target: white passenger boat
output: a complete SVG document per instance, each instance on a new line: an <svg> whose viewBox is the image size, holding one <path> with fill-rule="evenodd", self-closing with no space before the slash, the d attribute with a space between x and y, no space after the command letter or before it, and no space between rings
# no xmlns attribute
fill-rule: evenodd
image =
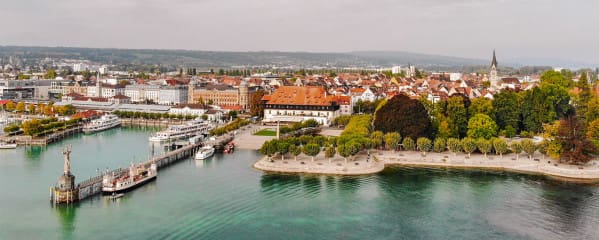
<svg viewBox="0 0 599 240"><path fill-rule="evenodd" d="M157 164L151 164L150 168L147 168L142 165L137 165L131 164L128 172L121 176L116 176L109 174L104 175L102 185L102 193L121 193L142 185L150 181L155 179L157 176Z"/></svg>
<svg viewBox="0 0 599 240"><path fill-rule="evenodd" d="M171 141L190 137L201 134L206 134L212 129L212 125L207 122L200 120L194 120L181 125L173 125L169 126L166 130L158 132L155 134L149 137L149 141L156 142L160 142Z"/></svg>
<svg viewBox="0 0 599 240"><path fill-rule="evenodd" d="M0 149L14 149L18 146L17 145L16 143L8 144L10 143L0 143Z"/></svg>
<svg viewBox="0 0 599 240"><path fill-rule="evenodd" d="M97 119L92 120L91 122L84 125L83 129L84 133L90 133L97 132L109 129L120 125L121 121L119 117L113 114L106 114L108 115L104 115Z"/></svg>
<svg viewBox="0 0 599 240"><path fill-rule="evenodd" d="M196 153L195 158L195 160L203 160L213 156L213 155L215 151L214 147L207 145L200 148L200 150Z"/></svg>

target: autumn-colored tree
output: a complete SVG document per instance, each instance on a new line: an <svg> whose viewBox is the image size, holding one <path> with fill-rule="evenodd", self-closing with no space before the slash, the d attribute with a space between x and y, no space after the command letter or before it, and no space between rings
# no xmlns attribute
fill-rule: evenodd
<svg viewBox="0 0 599 240"><path fill-rule="evenodd" d="M314 161L314 157L320 153L320 146L316 145L318 144L311 143L306 145L305 145L302 150L303 150L303 153L309 156L311 156L311 160Z"/></svg>
<svg viewBox="0 0 599 240"><path fill-rule="evenodd" d="M370 138L372 141L372 147L374 148L378 148L381 146L382 146L384 139L384 133L380 131L374 131L373 133L372 131Z"/></svg>
<svg viewBox="0 0 599 240"><path fill-rule="evenodd" d="M480 152L484 154L484 158L487 159L487 153L488 153L492 150L493 146L491 141L483 138L481 138L476 141L476 143L477 147Z"/></svg>
<svg viewBox="0 0 599 240"><path fill-rule="evenodd" d="M495 150L495 153L500 155L500 158L504 157L503 156L503 154L507 153L508 149L508 145L506 141L504 139L500 138L497 138L492 141L494 150Z"/></svg>
<svg viewBox="0 0 599 240"><path fill-rule="evenodd" d="M15 111L19 113L23 113L25 111L26 107L25 102L21 102L17 103L17 104L15 108Z"/></svg>
<svg viewBox="0 0 599 240"><path fill-rule="evenodd" d="M467 137L463 139L462 138L461 145L463 150L468 154L468 158L472 157L471 156L471 153L475 151L477 149L477 145L475 140L471 138Z"/></svg>
<svg viewBox="0 0 599 240"><path fill-rule="evenodd" d="M421 137L417 139L417 146L420 151L423 155L426 155L426 152L430 152L432 149L432 142L430 139L423 137Z"/></svg>
<svg viewBox="0 0 599 240"><path fill-rule="evenodd" d="M519 160L519 156L523 149L521 143L519 142L514 142L510 145L510 149L516 154L516 159Z"/></svg>
<svg viewBox="0 0 599 240"><path fill-rule="evenodd" d="M445 151L446 147L446 140L443 138L437 138L434 140L433 149L434 151L439 153Z"/></svg>
<svg viewBox="0 0 599 240"><path fill-rule="evenodd" d="M416 146L414 140L410 137L405 137L402 143L404 150L409 151L414 151Z"/></svg>
<svg viewBox="0 0 599 240"><path fill-rule="evenodd" d="M291 144L289 147L289 152L294 156L294 160L297 161L297 156L301 154L302 152L302 151L301 147L297 146L298 145Z"/></svg>
<svg viewBox="0 0 599 240"><path fill-rule="evenodd" d="M284 155L288 153L289 152L289 148L290 144L288 142L284 141L279 141L277 144L277 151L281 156L281 160L284 160Z"/></svg>
<svg viewBox="0 0 599 240"><path fill-rule="evenodd" d="M384 138L385 146L390 150L396 150L399 144L401 139L401 135L399 133L395 132L385 133Z"/></svg>
<svg viewBox="0 0 599 240"><path fill-rule="evenodd" d="M325 156L329 161L329 163L334 156L335 156L336 152L335 147L331 146L328 146L325 150Z"/></svg>
<svg viewBox="0 0 599 240"><path fill-rule="evenodd" d="M583 165L589 162L592 158L592 154L597 153L597 148L587 137L587 132L585 128L585 124L575 116L568 116L560 121L560 126L557 139L556 139L562 147L562 151L560 157L560 161L570 164L574 164Z"/></svg>
<svg viewBox="0 0 599 240"><path fill-rule="evenodd" d="M535 151L537 150L537 146L536 145L532 140L528 139L523 139L521 142L522 147L523 151L527 153L529 159L532 159Z"/></svg>
<svg viewBox="0 0 599 240"><path fill-rule="evenodd" d="M249 105L250 109L250 113L252 116L256 116L263 117L264 111L264 106L262 103L262 99L265 94L264 90L261 89L251 94L250 95Z"/></svg>
<svg viewBox="0 0 599 240"><path fill-rule="evenodd" d="M27 110L29 114L35 114L36 110L36 108L35 104L31 103L27 105Z"/></svg>
<svg viewBox="0 0 599 240"><path fill-rule="evenodd" d="M392 132L398 132L401 136L413 138L422 137L431 137L433 128L428 114L423 104L419 101L402 94L396 96L391 99L377 111L374 123L375 130L381 131L385 133Z"/></svg>
<svg viewBox="0 0 599 240"><path fill-rule="evenodd" d="M260 153L264 155L267 155L269 160L271 160L272 155L273 155L277 152L277 148L278 142L277 140L270 140L272 141L268 141L264 142L260 150Z"/></svg>
<svg viewBox="0 0 599 240"><path fill-rule="evenodd" d="M454 153L454 156L458 153L462 151L462 147L461 142L459 139L455 138L449 138L447 141L447 146L449 150L453 153Z"/></svg>

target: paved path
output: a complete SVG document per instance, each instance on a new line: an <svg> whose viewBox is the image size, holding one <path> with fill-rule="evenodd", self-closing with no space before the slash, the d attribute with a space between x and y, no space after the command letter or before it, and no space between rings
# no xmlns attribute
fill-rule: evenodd
<svg viewBox="0 0 599 240"><path fill-rule="evenodd" d="M312 161L312 158L303 154L297 157L297 161L293 156L289 155L283 160L280 156L275 156L269 162L268 157L264 157L255 163L254 167L261 170L269 172L298 173L316 174L337 175L360 175L373 174L382 171L386 165L383 162L375 161L367 156L366 154L359 155L353 160L346 160L338 156L337 156L332 159L325 159L324 153L321 153L315 157L315 161Z"/></svg>
<svg viewBox="0 0 599 240"><path fill-rule="evenodd" d="M273 139L277 137L273 136L257 136L252 134L266 128L276 129L276 127L270 126L263 126L250 124L236 131L234 142L235 142L235 148L241 149L245 149L256 150L261 148L264 142Z"/></svg>

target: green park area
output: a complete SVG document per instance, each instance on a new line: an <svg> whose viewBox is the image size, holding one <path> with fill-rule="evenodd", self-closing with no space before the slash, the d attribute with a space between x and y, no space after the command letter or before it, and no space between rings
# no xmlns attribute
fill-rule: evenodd
<svg viewBox="0 0 599 240"><path fill-rule="evenodd" d="M254 134L254 135L259 136L276 136L276 130L270 129L263 129L255 133Z"/></svg>

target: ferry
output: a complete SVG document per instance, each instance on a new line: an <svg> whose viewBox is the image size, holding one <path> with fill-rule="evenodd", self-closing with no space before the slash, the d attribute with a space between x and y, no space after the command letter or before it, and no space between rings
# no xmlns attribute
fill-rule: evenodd
<svg viewBox="0 0 599 240"><path fill-rule="evenodd" d="M132 189L157 178L157 164L151 164L150 169L146 168L142 165L137 165L131 164L128 172L121 176L116 176L107 174L103 176L102 187L102 192L110 194L113 193L121 193Z"/></svg>
<svg viewBox="0 0 599 240"><path fill-rule="evenodd" d="M199 134L203 134L207 133L212 129L212 125L207 122L200 120L194 120L181 125L173 125L169 126L166 130L158 132L155 134L149 137L149 141L156 142L162 142L175 140L192 137Z"/></svg>
<svg viewBox="0 0 599 240"><path fill-rule="evenodd" d="M90 133L97 132L109 129L120 125L121 123L120 118L117 116L113 114L108 114L96 119L92 120L91 122L84 125L83 130L84 133Z"/></svg>
<svg viewBox="0 0 599 240"><path fill-rule="evenodd" d="M201 148L199 152L197 152L195 156L195 160L203 160L213 156L213 155L215 151L214 147L210 146L211 145L206 145Z"/></svg>

